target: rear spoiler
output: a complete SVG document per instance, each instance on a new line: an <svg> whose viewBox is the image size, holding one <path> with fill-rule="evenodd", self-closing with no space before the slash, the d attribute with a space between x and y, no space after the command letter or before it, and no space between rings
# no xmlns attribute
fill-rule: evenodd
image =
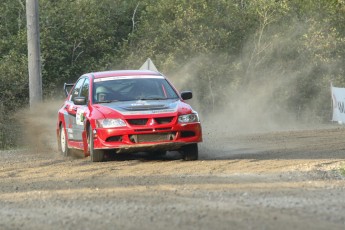
<svg viewBox="0 0 345 230"><path fill-rule="evenodd" d="M67 97L70 91L74 85L74 83L64 83L64 90L66 97Z"/></svg>

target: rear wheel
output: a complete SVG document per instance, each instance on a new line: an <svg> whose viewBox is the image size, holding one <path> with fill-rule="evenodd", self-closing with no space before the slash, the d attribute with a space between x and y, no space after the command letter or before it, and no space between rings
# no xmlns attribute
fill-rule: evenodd
<svg viewBox="0 0 345 230"><path fill-rule="evenodd" d="M64 128L62 124L60 127L60 140L61 152L63 156L68 156L72 155L70 154L71 152L69 148L68 149L68 145L67 141L65 128Z"/></svg>
<svg viewBox="0 0 345 230"><path fill-rule="evenodd" d="M198 148L198 144L189 144L191 145L186 145L181 148L182 155L184 160L187 161L194 161L198 159L199 153Z"/></svg>
<svg viewBox="0 0 345 230"><path fill-rule="evenodd" d="M89 131L88 144L90 153L90 157L92 162L100 162L104 161L104 151L102 150L98 150L94 149L94 141L92 129L91 125L90 124Z"/></svg>

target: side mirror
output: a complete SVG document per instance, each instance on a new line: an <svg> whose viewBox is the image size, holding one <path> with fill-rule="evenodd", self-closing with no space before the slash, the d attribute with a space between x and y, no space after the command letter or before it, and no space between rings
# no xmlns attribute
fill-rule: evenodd
<svg viewBox="0 0 345 230"><path fill-rule="evenodd" d="M72 84L64 83L64 92L66 97L67 97L70 91L74 85L74 83Z"/></svg>
<svg viewBox="0 0 345 230"><path fill-rule="evenodd" d="M73 100L74 104L77 105L86 105L86 98L84 97L75 97Z"/></svg>
<svg viewBox="0 0 345 230"><path fill-rule="evenodd" d="M187 100L192 98L193 96L191 91L183 91L182 93L181 91L181 96L183 100Z"/></svg>

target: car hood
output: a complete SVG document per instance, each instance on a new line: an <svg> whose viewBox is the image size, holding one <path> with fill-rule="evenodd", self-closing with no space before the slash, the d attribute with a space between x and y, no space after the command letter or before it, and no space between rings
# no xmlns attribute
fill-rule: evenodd
<svg viewBox="0 0 345 230"><path fill-rule="evenodd" d="M94 107L106 117L107 117L107 114L111 114L118 113L122 115L128 115L151 114L174 113L178 112L183 113L187 113L191 111L191 107L187 104L177 99L170 99L168 100L142 100L134 101L116 102L100 104L96 104Z"/></svg>

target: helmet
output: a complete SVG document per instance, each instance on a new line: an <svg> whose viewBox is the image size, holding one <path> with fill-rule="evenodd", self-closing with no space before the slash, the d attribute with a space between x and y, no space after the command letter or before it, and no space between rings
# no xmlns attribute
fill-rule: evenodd
<svg viewBox="0 0 345 230"><path fill-rule="evenodd" d="M109 96L110 92L106 87L102 86L98 86L96 89L95 98L95 100L99 102L102 101L109 100L107 99Z"/></svg>

